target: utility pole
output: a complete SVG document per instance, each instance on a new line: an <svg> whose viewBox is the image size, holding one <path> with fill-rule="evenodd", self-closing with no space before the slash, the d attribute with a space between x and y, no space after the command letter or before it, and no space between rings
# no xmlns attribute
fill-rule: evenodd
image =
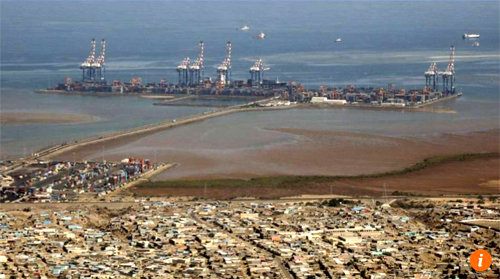
<svg viewBox="0 0 500 279"><path fill-rule="evenodd" d="M383 184L384 188L384 198L386 204L387 202L387 194L386 183Z"/></svg>

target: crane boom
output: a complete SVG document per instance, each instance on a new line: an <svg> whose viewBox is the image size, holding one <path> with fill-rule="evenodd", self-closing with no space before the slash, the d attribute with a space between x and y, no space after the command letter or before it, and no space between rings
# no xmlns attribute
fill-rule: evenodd
<svg viewBox="0 0 500 279"><path fill-rule="evenodd" d="M95 61L95 49L96 45L95 43L95 39L94 37L91 41L91 48L89 56L86 59L81 65L81 67L88 67L92 65Z"/></svg>

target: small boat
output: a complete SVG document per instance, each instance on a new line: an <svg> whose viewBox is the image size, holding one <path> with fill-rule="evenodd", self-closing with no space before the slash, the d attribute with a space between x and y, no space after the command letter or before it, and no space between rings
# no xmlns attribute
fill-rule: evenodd
<svg viewBox="0 0 500 279"><path fill-rule="evenodd" d="M479 45L481 44L477 41L474 41L472 45L472 46L477 47L481 46Z"/></svg>
<svg viewBox="0 0 500 279"><path fill-rule="evenodd" d="M260 33L252 38L257 39L265 39L266 35L265 33L261 32Z"/></svg>
<svg viewBox="0 0 500 279"><path fill-rule="evenodd" d="M335 42L338 43L342 42L342 38L339 37L335 39Z"/></svg>
<svg viewBox="0 0 500 279"><path fill-rule="evenodd" d="M464 33L463 35L463 39L472 39L479 38L480 36L480 34L476 33Z"/></svg>
<svg viewBox="0 0 500 279"><path fill-rule="evenodd" d="M244 26L240 28L240 31L246 31L250 30L250 27L248 25L244 25Z"/></svg>

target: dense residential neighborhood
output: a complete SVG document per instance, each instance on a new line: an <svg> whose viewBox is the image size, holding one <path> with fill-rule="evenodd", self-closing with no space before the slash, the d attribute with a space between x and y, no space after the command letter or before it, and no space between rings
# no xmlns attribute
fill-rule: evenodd
<svg viewBox="0 0 500 279"><path fill-rule="evenodd" d="M16 209L0 210L0 278L276 278L497 278L500 268L495 261L489 271L478 273L471 269L468 262L469 253L481 248L489 251L495 260L500 255L499 238L500 211L496 202L473 199L403 199L389 202L368 200L338 199L318 201L191 201L167 199L155 199L116 203L103 203L98 206L70 204L41 204L32 208L22 204Z"/></svg>

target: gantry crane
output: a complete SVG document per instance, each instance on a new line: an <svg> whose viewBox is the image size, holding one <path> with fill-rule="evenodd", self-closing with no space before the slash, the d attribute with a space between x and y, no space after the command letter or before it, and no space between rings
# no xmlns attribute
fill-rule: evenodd
<svg viewBox="0 0 500 279"><path fill-rule="evenodd" d="M188 66L189 72L189 79L188 84L191 85L197 85L201 83L202 81L202 77L204 65L204 42L200 40L199 47L199 54L197 60L195 60L192 64Z"/></svg>
<svg viewBox="0 0 500 279"><path fill-rule="evenodd" d="M450 54L449 62L445 71L440 73L442 77L443 85L443 93L446 95L455 93L455 86L454 88L455 76L454 66L455 56L455 47L452 45L450 48L451 53Z"/></svg>
<svg viewBox="0 0 500 279"><path fill-rule="evenodd" d="M250 78L253 85L255 81L258 85L262 84L264 71L266 71L270 69L269 67L264 67L262 59L258 59L249 70L251 77L252 78Z"/></svg>
<svg viewBox="0 0 500 279"><path fill-rule="evenodd" d="M94 66L95 60L95 51L96 43L95 45L95 41L94 37L91 41L91 47L89 56L87 57L85 61L81 64L80 69L82 69L82 81L87 82L96 80L95 79L95 70Z"/></svg>
<svg viewBox="0 0 500 279"><path fill-rule="evenodd" d="M438 70L436 62L432 62L429 67L427 71L424 73L426 81L426 87L431 88L431 86L433 90L436 91L436 85L438 77Z"/></svg>
<svg viewBox="0 0 500 279"><path fill-rule="evenodd" d="M226 56L222 63L217 67L217 82L222 86L227 85L225 84L230 84L231 80L231 59L232 45L230 41L229 40L226 44Z"/></svg>
<svg viewBox="0 0 500 279"><path fill-rule="evenodd" d="M176 71L178 72L179 76L179 85L187 85L188 83L189 76L188 74L189 70L190 58L189 57L185 57L182 62L177 66Z"/></svg>

